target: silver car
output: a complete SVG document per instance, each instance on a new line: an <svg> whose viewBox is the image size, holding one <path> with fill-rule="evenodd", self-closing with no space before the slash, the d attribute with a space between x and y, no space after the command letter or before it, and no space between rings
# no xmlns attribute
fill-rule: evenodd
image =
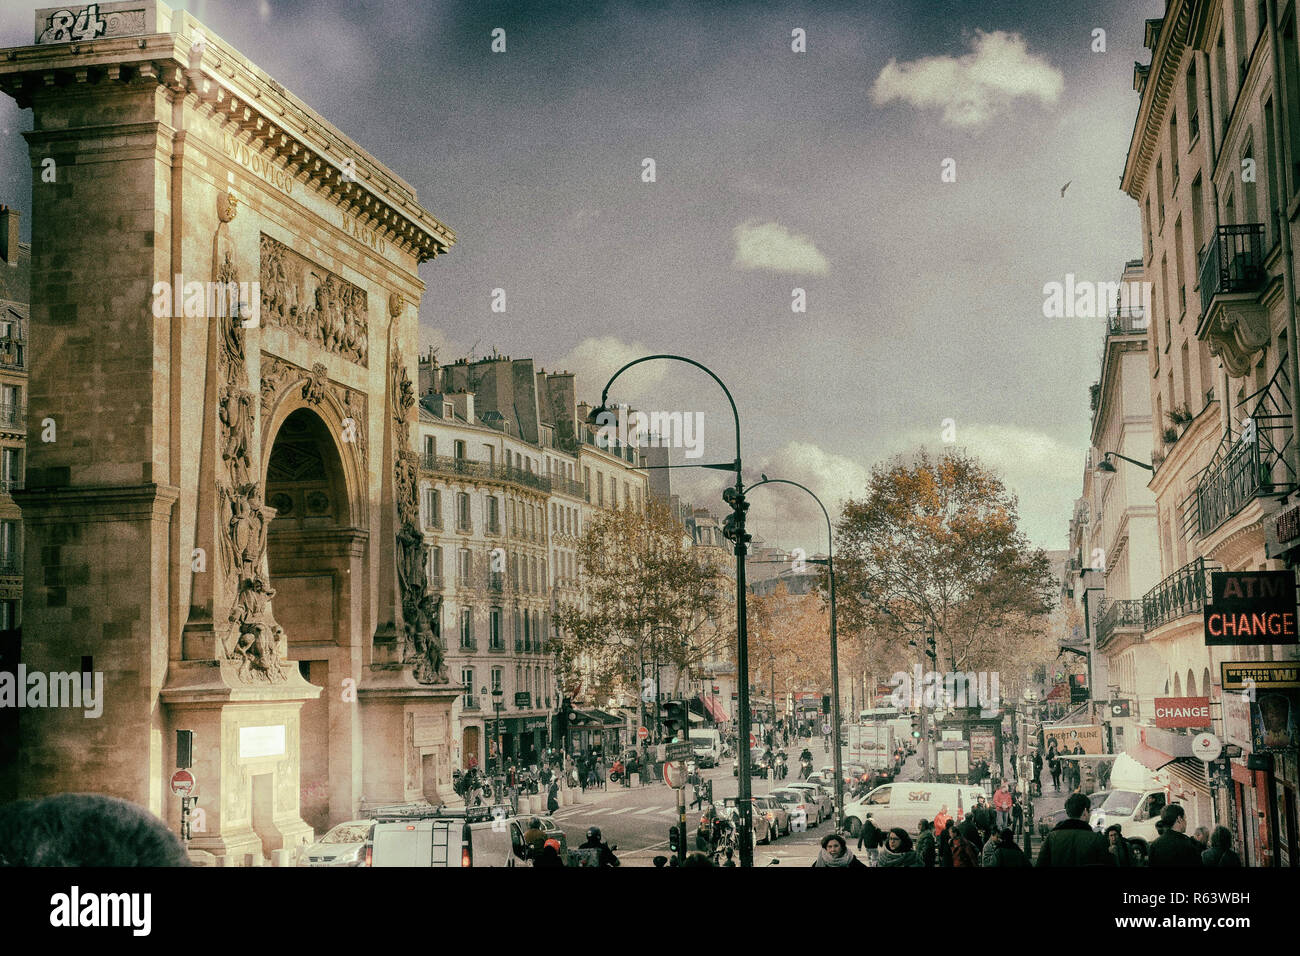
<svg viewBox="0 0 1300 956"><path fill-rule="evenodd" d="M361 866L364 862L364 850L373 820L365 819L340 823L331 829L315 843L305 849L299 857L298 865L315 867L330 866Z"/></svg>
<svg viewBox="0 0 1300 956"><path fill-rule="evenodd" d="M777 789L767 795L769 799L777 804L788 813L791 829L798 831L815 827L820 821L820 806L811 801L811 791L794 789Z"/></svg>
<svg viewBox="0 0 1300 956"><path fill-rule="evenodd" d="M815 806L815 815L810 808L809 817L809 826L815 826L823 820L830 820L834 814L834 803L832 794L822 785L809 781L787 781L782 784L782 789L799 791L805 794L805 799L811 809Z"/></svg>

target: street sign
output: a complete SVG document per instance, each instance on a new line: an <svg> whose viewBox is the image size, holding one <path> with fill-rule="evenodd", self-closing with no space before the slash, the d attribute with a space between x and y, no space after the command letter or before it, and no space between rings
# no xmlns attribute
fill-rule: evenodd
<svg viewBox="0 0 1300 956"><path fill-rule="evenodd" d="M194 776L189 770L181 769L175 772L171 778L170 784L173 794L184 797L189 796L193 791L196 785L196 781Z"/></svg>
<svg viewBox="0 0 1300 956"><path fill-rule="evenodd" d="M1110 700L1107 704L1111 718L1122 718L1131 716L1131 700L1123 699Z"/></svg>
<svg viewBox="0 0 1300 956"><path fill-rule="evenodd" d="M689 759L693 757L693 745L689 741L673 742L667 744L665 750L665 759L668 761L680 761Z"/></svg>
<svg viewBox="0 0 1300 956"><path fill-rule="evenodd" d="M1192 742L1193 755L1205 763L1209 763L1219 758L1223 746L1215 735L1208 733L1199 733L1193 737Z"/></svg>
<svg viewBox="0 0 1300 956"><path fill-rule="evenodd" d="M664 763L663 768L664 783L673 788L680 788L684 786L686 775L684 765L680 762L669 761Z"/></svg>
<svg viewBox="0 0 1300 956"><path fill-rule="evenodd" d="M751 749L757 745L757 739L754 733L751 732L749 736L749 742Z"/></svg>
<svg viewBox="0 0 1300 956"><path fill-rule="evenodd" d="M828 723L823 723L822 727L822 731L823 735L828 735L831 731L831 725Z"/></svg>
<svg viewBox="0 0 1300 956"><path fill-rule="evenodd" d="M648 740L649 732L647 728L643 726L638 728L637 734L638 738L643 741Z"/></svg>
<svg viewBox="0 0 1300 956"><path fill-rule="evenodd" d="M514 696L515 708L528 709L531 705L531 692L517 692Z"/></svg>

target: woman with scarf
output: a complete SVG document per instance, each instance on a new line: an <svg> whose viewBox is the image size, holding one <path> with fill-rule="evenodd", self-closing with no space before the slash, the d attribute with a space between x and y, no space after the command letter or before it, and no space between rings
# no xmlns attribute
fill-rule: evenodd
<svg viewBox="0 0 1300 956"><path fill-rule="evenodd" d="M904 828L894 828L889 831L884 843L878 852L877 866L884 867L920 867L924 865L913 848L911 837Z"/></svg>
<svg viewBox="0 0 1300 956"><path fill-rule="evenodd" d="M811 865L815 867L835 867L866 868L865 864L854 855L841 835L832 832L827 834L821 841L821 848L817 860Z"/></svg>

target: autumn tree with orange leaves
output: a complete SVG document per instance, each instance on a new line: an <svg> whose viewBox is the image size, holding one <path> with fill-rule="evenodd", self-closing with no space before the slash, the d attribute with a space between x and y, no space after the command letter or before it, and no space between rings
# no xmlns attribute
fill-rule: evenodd
<svg viewBox="0 0 1300 956"><path fill-rule="evenodd" d="M1055 605L1057 584L1044 551L1031 548L1018 526L1018 502L994 473L959 449L934 457L921 449L910 461L898 458L874 467L862 498L846 501L837 529L836 567L841 631L891 633L887 641L902 667L909 667L921 656L906 641L933 633L937 644L937 670L996 670L1021 659L1018 649L1030 632L1040 636L1044 620Z"/></svg>

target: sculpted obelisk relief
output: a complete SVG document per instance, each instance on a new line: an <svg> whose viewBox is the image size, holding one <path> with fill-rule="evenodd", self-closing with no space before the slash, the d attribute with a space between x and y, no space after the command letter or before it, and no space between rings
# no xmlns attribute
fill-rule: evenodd
<svg viewBox="0 0 1300 956"><path fill-rule="evenodd" d="M217 478L218 528L225 579L234 583L234 595L221 595L231 606L219 638L226 659L236 663L238 679L246 683L278 683L286 680L282 660L287 653L283 630L273 619L269 601L274 597L266 562L267 533L270 516L264 502L254 450L257 398L249 388L243 319L247 303L231 308L221 318L218 358L220 441L222 459ZM237 201L227 194L218 205L220 222L215 243L216 268L214 282L238 282L233 262L229 226L237 213Z"/></svg>

